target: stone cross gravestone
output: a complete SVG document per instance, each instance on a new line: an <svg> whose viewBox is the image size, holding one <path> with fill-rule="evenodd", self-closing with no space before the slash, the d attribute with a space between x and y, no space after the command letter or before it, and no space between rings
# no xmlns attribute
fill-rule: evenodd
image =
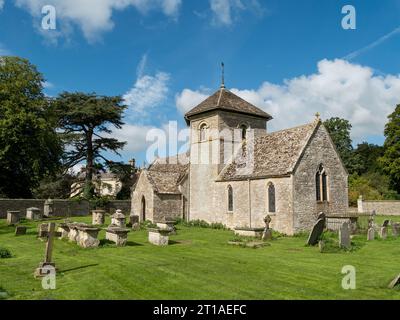
<svg viewBox="0 0 400 320"><path fill-rule="evenodd" d="M324 213L320 213L318 217L318 219L316 223L313 227L312 231L310 233L307 243L308 245L312 245L313 246L317 244L325 228L326 222L326 216Z"/></svg>
<svg viewBox="0 0 400 320"><path fill-rule="evenodd" d="M347 248L347 249L351 247L350 231L350 227L348 223L349 222L344 222L340 228L339 231L339 246L342 248Z"/></svg>
<svg viewBox="0 0 400 320"><path fill-rule="evenodd" d="M40 263L39 267L36 269L35 273L35 277L42 277L47 275L49 271L48 266L55 268L55 264L52 260L52 256L54 240L55 237L60 237L60 233L56 232L55 229L56 224L54 223L49 223L48 225L48 229L46 233L47 239L45 255L45 257L44 261Z"/></svg>
<svg viewBox="0 0 400 320"><path fill-rule="evenodd" d="M262 240L271 240L272 238L272 230L270 228L270 224L272 220L270 216L268 215L264 218L264 222L266 226L263 233L262 238Z"/></svg>

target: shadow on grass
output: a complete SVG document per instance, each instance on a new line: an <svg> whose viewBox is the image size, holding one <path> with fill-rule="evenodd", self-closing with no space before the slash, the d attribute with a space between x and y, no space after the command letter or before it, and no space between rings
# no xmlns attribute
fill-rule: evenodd
<svg viewBox="0 0 400 320"><path fill-rule="evenodd" d="M105 239L101 239L100 242L99 247L116 247L116 244L112 241ZM128 241L125 246L129 247L142 246L144 245L142 244L131 241Z"/></svg>
<svg viewBox="0 0 400 320"><path fill-rule="evenodd" d="M78 270L85 269L91 267L95 267L99 265L100 264L93 264L89 265L81 266L65 270L61 270L58 272L62 273L65 273Z"/></svg>

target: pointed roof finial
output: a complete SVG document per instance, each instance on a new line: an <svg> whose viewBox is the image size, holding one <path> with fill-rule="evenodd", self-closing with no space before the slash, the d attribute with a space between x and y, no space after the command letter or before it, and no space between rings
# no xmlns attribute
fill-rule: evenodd
<svg viewBox="0 0 400 320"><path fill-rule="evenodd" d="M315 115L316 118L315 119L316 121L320 121L321 120L320 116L321 118L321 115L318 111Z"/></svg>
<svg viewBox="0 0 400 320"><path fill-rule="evenodd" d="M222 75L221 84L221 88L225 88L225 81L224 70L224 66L225 68L224 62L221 62Z"/></svg>

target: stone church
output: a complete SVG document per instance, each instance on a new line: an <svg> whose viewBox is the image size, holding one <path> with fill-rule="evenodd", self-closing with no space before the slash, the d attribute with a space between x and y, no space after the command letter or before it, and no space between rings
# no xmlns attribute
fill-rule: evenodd
<svg viewBox="0 0 400 320"><path fill-rule="evenodd" d="M188 220L201 220L223 224L230 228L259 228L264 226L263 219L267 214L272 218L271 226L274 230L290 235L311 229L319 212L330 214L342 214L347 212L348 204L348 174L330 137L319 116L311 123L276 132L268 133L266 124L273 119L270 115L231 92L222 84L220 89L186 114L185 119L190 129L190 146L187 154L157 160L141 172L132 194L132 213L140 216L141 220L157 221L164 217L178 217Z"/></svg>

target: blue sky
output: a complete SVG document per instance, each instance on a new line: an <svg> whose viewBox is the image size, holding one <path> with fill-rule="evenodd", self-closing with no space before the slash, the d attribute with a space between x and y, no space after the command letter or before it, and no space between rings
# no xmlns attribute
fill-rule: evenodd
<svg viewBox="0 0 400 320"><path fill-rule="evenodd" d="M47 80L46 93L53 96L62 91L84 91L107 95L124 95L129 106L126 116L127 126L115 135L129 142L122 159L137 158L140 164L145 160L146 132L152 128L165 128L169 121L178 121L179 128L184 128L183 113L217 89L220 83L220 62L224 60L226 67L226 85L236 93L259 106L274 116L269 129L276 130L309 122L318 110L324 118L339 116L349 119L354 126L353 137L355 142L367 141L377 143L383 143L382 133L387 116L400 101L400 62L398 55L400 46L400 15L400 0L341 1L327 0L138 0L0 0L0 55L17 55L28 59L39 68ZM41 30L41 7L46 4L54 5L57 11L57 30ZM356 10L357 23L356 30L343 30L341 23L344 16L341 12L344 5L353 5Z"/></svg>

